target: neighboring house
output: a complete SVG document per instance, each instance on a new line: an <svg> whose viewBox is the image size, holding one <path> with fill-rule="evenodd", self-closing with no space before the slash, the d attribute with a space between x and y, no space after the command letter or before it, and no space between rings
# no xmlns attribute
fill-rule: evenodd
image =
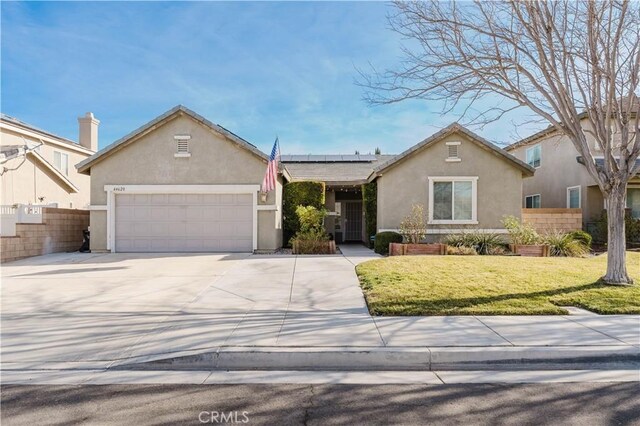
<svg viewBox="0 0 640 426"><path fill-rule="evenodd" d="M19 204L56 204L61 208L88 209L90 179L86 176L78 173L74 165L90 156L97 150L98 138L97 131L99 122L90 112L84 117L79 117L79 143L52 134L4 114L0 115L0 140L1 198L0 202L3 206Z"/></svg>
<svg viewBox="0 0 640 426"><path fill-rule="evenodd" d="M266 168L268 157L247 141L182 106L178 106L76 165L79 172L91 175L91 247L93 251L142 252L237 251L272 250L282 246L282 190L284 182L307 180L323 181L326 185L326 208L332 212L326 222L327 230L339 241L367 241L361 191L363 183L378 182L378 230L398 229L402 218L411 211L412 204L421 203L428 207L430 236L474 228L503 232L501 221L504 215L521 216L522 178L533 175L534 169L459 125L453 124L397 156L366 155L282 156L282 171L275 190L263 197L259 190Z"/></svg>
<svg viewBox="0 0 640 426"><path fill-rule="evenodd" d="M596 183L584 166L578 162L579 153L567 136L561 135L552 127L546 129L509 146L505 150L519 159L536 168L536 172L534 176L524 180L522 206L526 208L581 208L584 223L594 220L606 208L603 195ZM627 192L627 205L633 217L640 218L640 175L630 181ZM602 161L603 155L594 139L587 134L587 138L592 154L597 162ZM582 125L586 128L588 121L583 114Z"/></svg>

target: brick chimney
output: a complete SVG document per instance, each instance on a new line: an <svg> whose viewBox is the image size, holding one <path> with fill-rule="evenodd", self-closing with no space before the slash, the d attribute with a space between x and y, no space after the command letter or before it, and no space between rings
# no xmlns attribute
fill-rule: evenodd
<svg viewBox="0 0 640 426"><path fill-rule="evenodd" d="M91 112L87 112L84 117L78 117L79 127L79 144L95 152L98 150L98 126L101 121L97 120Z"/></svg>

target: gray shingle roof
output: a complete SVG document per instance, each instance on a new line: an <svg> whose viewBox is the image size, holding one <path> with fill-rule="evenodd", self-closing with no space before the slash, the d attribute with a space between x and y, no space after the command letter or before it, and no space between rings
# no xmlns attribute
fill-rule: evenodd
<svg viewBox="0 0 640 426"><path fill-rule="evenodd" d="M380 162L384 162L394 157L393 155L377 155L372 157L370 161L323 161L305 162L297 156L282 156L282 163L291 176L294 181L307 180L314 180L337 184L356 184L366 182L373 170Z"/></svg>

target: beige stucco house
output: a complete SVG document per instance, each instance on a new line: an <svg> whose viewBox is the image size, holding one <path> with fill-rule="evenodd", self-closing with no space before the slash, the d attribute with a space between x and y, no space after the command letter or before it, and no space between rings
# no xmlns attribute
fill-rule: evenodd
<svg viewBox="0 0 640 426"><path fill-rule="evenodd" d="M319 180L327 183L326 208L333 213L326 224L327 231L335 236L337 241L366 241L361 190L362 183L373 182L377 183L377 231L397 231L403 218L410 213L413 204L421 204L426 208L428 217L427 240L436 240L445 234L461 232L470 229L479 229L495 233L506 233L501 222L505 215L521 216L522 179L533 175L534 169L459 124L454 123L398 155L382 155L336 156L283 156L283 164L293 180Z"/></svg>
<svg viewBox="0 0 640 426"><path fill-rule="evenodd" d="M279 177L277 187L263 199L258 192L266 169L268 157L247 141L182 106L177 106L76 165L78 172L91 176L91 251L132 252L248 252L256 250L271 250L282 246L281 203L283 177Z"/></svg>
<svg viewBox="0 0 640 426"><path fill-rule="evenodd" d="M281 173L275 190L265 196L259 192L269 157L247 141L182 106L177 106L78 164L78 172L91 176L91 249L95 251L128 252L237 251L273 250L282 246L282 189L286 182L300 180L324 181L326 185L326 207L331 213L326 222L327 230L339 241L367 241L361 189L364 183L376 182L378 190L377 218L379 231L399 228L401 219L410 212L413 202L428 205L430 238L474 227L502 233L501 219L505 214L520 217L523 177L532 176L534 169L459 125L453 124L399 155L372 155L282 156Z"/></svg>
<svg viewBox="0 0 640 426"><path fill-rule="evenodd" d="M581 208L585 224L597 217L606 208L603 195L596 183L584 166L578 162L578 152L567 137L558 133L552 126L533 135L515 143L504 149L508 152L536 169L535 175L524 180L522 206L528 208ZM640 175L629 182L627 193L627 205L633 217L640 219ZM586 133L592 155L597 161L601 161L603 155L593 137ZM588 119L583 115L581 123L585 129L588 125Z"/></svg>
<svg viewBox="0 0 640 426"><path fill-rule="evenodd" d="M7 115L1 114L0 120L0 169L2 167L0 204L4 206L19 204L56 204L61 208L87 209L89 204L89 192L90 180L88 176L79 173L73 166L96 152L98 144L98 136L97 132L99 121L90 113L79 119L79 143L37 128Z"/></svg>

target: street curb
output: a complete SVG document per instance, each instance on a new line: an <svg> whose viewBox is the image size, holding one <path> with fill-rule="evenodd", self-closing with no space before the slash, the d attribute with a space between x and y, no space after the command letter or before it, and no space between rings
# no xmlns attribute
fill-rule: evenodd
<svg viewBox="0 0 640 426"><path fill-rule="evenodd" d="M314 348L268 347L222 347L215 351L167 354L121 360L109 367L113 369L192 370L212 369L221 370L263 370L267 369L288 370L439 370L516 369L531 367L554 369L571 369L597 366L602 368L631 363L640 363L640 348L633 346L602 346L574 347L439 347L435 348L399 347L318 347Z"/></svg>

